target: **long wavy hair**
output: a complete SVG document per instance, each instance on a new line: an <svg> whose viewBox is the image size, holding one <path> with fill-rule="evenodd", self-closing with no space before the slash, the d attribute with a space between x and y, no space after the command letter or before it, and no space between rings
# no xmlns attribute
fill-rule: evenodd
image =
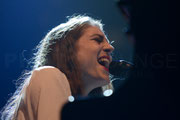
<svg viewBox="0 0 180 120"><path fill-rule="evenodd" d="M59 25L54 28L49 32L47 34L40 42L36 48L36 53L35 51L34 56L31 61L32 66L30 71L23 74L21 78L22 80L17 89L13 95L8 101L4 108L2 109L1 114L1 119L6 120L11 120L16 118L16 117L20 102L25 91L30 81L30 78L34 69L35 69L42 66L53 66L57 68L65 74L69 82L72 94L73 95L81 95L83 91L83 87L81 83L81 74L79 69L79 65L76 59L76 49L75 45L76 41L80 38L85 30L86 29L90 26L96 26L102 30L103 32L103 25L100 20L97 20L85 15L78 15L76 16L72 16L68 18L68 21Z"/></svg>

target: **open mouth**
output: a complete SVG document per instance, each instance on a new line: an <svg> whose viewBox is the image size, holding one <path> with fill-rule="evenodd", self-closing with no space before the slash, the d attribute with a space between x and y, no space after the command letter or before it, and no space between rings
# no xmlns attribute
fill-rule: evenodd
<svg viewBox="0 0 180 120"><path fill-rule="evenodd" d="M107 69L109 69L109 67L110 61L108 57L104 56L102 58L101 56L98 60L98 63L103 66Z"/></svg>

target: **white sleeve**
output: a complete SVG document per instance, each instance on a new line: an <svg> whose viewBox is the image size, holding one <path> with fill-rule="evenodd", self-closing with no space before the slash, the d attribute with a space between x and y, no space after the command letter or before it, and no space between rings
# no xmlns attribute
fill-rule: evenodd
<svg viewBox="0 0 180 120"><path fill-rule="evenodd" d="M23 100L23 106L19 108L18 115L18 120L60 120L61 118L61 111L63 106L68 100L68 98L71 94L70 87L67 79L65 75L60 71L56 68L52 67L44 67L39 69L38 69L33 72L30 82L27 88L26 89L25 96Z"/></svg>

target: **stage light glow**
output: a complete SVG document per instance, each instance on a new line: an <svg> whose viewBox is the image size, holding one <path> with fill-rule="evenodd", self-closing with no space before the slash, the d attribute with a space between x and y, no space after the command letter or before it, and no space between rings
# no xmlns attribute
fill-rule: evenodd
<svg viewBox="0 0 180 120"><path fill-rule="evenodd" d="M69 102L73 102L75 100L73 96L69 96L68 98Z"/></svg>
<svg viewBox="0 0 180 120"><path fill-rule="evenodd" d="M107 97L113 94L113 90L111 89L107 89L109 90L105 90L103 93L103 95Z"/></svg>

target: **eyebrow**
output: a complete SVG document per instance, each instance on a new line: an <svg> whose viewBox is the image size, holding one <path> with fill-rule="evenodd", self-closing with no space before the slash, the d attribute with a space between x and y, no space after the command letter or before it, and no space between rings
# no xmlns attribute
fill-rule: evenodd
<svg viewBox="0 0 180 120"><path fill-rule="evenodd" d="M89 37L92 37L97 36L101 38L102 39L104 39L104 36L100 34L94 34Z"/></svg>

